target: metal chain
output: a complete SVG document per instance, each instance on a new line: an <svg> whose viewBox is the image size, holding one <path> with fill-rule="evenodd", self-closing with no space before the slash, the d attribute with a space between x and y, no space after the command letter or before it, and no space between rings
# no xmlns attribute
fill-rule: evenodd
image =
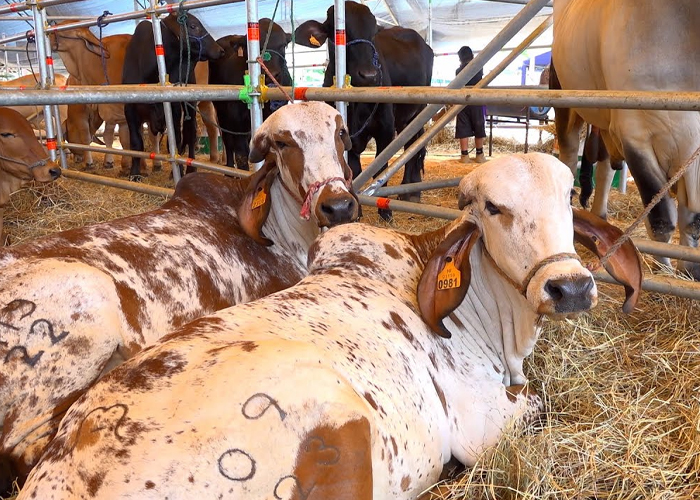
<svg viewBox="0 0 700 500"><path fill-rule="evenodd" d="M689 167L700 155L700 145L695 151L652 199L642 212L634 221L623 233L600 260L601 265L604 265L608 260L627 240L631 238L631 234L638 226L649 214L651 210L655 207L668 192L673 185L679 180Z"/></svg>

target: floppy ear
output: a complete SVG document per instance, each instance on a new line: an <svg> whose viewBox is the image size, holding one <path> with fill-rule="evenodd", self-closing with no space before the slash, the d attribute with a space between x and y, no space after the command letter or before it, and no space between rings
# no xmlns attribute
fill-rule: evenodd
<svg viewBox="0 0 700 500"><path fill-rule="evenodd" d="M301 24L295 31L295 43L312 48L317 48L323 45L326 41L328 37L326 25L312 19Z"/></svg>
<svg viewBox="0 0 700 500"><path fill-rule="evenodd" d="M110 53L108 49L102 44L100 44L99 40L92 35L88 36L81 33L77 35L84 41L86 49L100 57L104 56L105 60L110 58Z"/></svg>
<svg viewBox="0 0 700 500"><path fill-rule="evenodd" d="M250 148L249 159L250 163L257 163L263 161L266 157L270 150L271 144L271 140L267 134L263 131L258 130L252 139Z"/></svg>
<svg viewBox="0 0 700 500"><path fill-rule="evenodd" d="M639 255L633 243L628 239L615 253L611 255L603 265L608 272L619 282L624 286L626 298L622 308L625 313L632 312L638 301L642 283L642 268ZM623 234L621 230L602 219L587 211L573 208L573 220L575 240L582 244L601 258L605 255L612 246Z"/></svg>
<svg viewBox="0 0 700 500"><path fill-rule="evenodd" d="M268 161L257 172L250 177L250 182L245 192L242 200L237 209L239 222L245 234L261 245L266 246L270 246L274 243L262 235L262 228L269 214L271 205L270 186L278 172L277 166L274 161Z"/></svg>
<svg viewBox="0 0 700 500"><path fill-rule="evenodd" d="M451 231L435 250L429 260L422 274L417 291L419 308L423 319L435 333L444 338L450 338L451 334L445 329L442 320L458 307L464 299L470 285L471 273L469 258L472 248L480 236L480 232L477 226L471 222L464 221Z"/></svg>

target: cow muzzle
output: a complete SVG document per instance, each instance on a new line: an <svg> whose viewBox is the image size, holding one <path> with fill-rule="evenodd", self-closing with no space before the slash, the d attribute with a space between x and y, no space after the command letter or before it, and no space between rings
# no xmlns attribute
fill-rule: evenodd
<svg viewBox="0 0 700 500"><path fill-rule="evenodd" d="M526 297L538 313L553 316L570 316L589 310L597 304L597 289L591 273L581 265L578 260L571 259L543 266L539 271L534 274L525 292Z"/></svg>
<svg viewBox="0 0 700 500"><path fill-rule="evenodd" d="M320 194L317 201L315 213L319 227L329 227L357 220L359 215L359 204L353 195L349 192L337 193L330 192L330 189L324 189Z"/></svg>

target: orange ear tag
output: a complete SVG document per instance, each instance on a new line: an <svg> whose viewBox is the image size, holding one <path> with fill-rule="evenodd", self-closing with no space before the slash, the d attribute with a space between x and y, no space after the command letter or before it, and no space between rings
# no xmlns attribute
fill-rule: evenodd
<svg viewBox="0 0 700 500"><path fill-rule="evenodd" d="M321 44L312 34L309 38L309 42L313 45L319 47L321 46Z"/></svg>
<svg viewBox="0 0 700 500"><path fill-rule="evenodd" d="M437 284L437 290L445 290L459 288L461 283L461 271L457 269L452 259L449 259L438 275Z"/></svg>
<svg viewBox="0 0 700 500"><path fill-rule="evenodd" d="M252 201L251 208L254 209L258 208L264 204L266 200L267 196L265 191L264 190L260 190L256 195Z"/></svg>

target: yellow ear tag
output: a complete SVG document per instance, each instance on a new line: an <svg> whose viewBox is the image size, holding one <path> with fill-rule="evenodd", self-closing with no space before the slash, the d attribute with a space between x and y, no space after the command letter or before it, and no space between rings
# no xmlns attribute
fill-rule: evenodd
<svg viewBox="0 0 700 500"><path fill-rule="evenodd" d="M457 269L452 258L445 265L438 275L437 286L437 290L446 290L460 287L461 279L461 271Z"/></svg>
<svg viewBox="0 0 700 500"><path fill-rule="evenodd" d="M256 195L252 201L251 208L254 209L258 208L264 204L266 200L267 196L265 191L264 190L260 190Z"/></svg>
<svg viewBox="0 0 700 500"><path fill-rule="evenodd" d="M313 45L318 47L322 45L321 44L312 34L309 38L309 42Z"/></svg>
<svg viewBox="0 0 700 500"><path fill-rule="evenodd" d="M244 53L244 49L241 47L239 47L237 53L238 57L243 57Z"/></svg>

